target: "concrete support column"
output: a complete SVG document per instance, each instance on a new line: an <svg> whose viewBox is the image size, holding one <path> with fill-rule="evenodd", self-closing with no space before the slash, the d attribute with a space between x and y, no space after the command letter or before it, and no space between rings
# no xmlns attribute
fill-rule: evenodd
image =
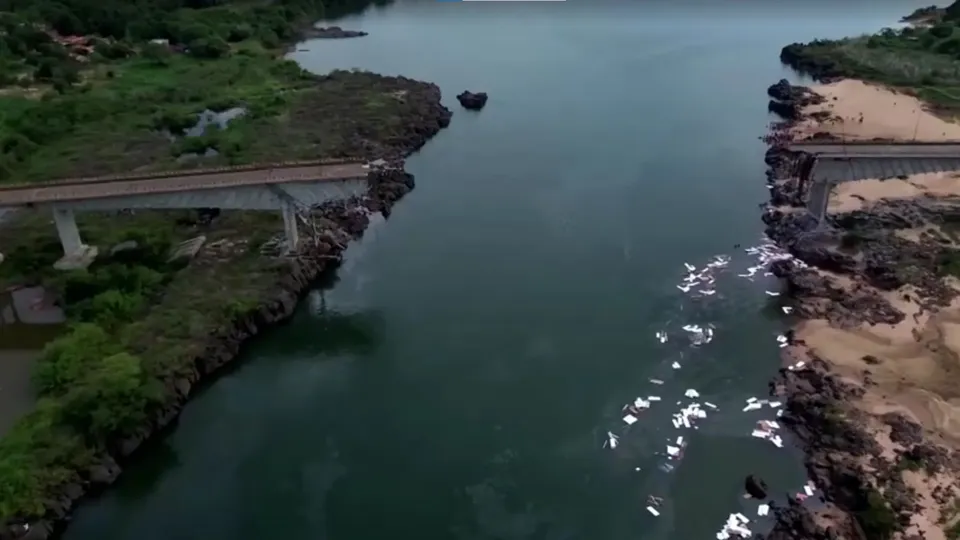
<svg viewBox="0 0 960 540"><path fill-rule="evenodd" d="M286 244L289 251L296 251L299 238L297 224L297 213L294 204L287 201L281 202L281 209L284 223L284 227L286 238Z"/></svg>
<svg viewBox="0 0 960 540"><path fill-rule="evenodd" d="M64 251L64 255L68 257L79 254L86 248L82 242L73 211L69 209L65 209L54 207L53 212L55 223L62 246Z"/></svg>

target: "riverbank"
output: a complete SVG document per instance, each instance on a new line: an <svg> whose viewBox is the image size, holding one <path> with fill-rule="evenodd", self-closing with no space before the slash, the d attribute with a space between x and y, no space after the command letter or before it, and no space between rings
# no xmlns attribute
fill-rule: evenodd
<svg viewBox="0 0 960 540"><path fill-rule="evenodd" d="M327 204L312 210L303 226L300 252L282 256L277 247L282 228L279 214L231 211L198 216L192 211L81 214L78 218L82 236L103 254L88 270L54 273L50 264L61 255L55 229L45 214L21 211L0 230L4 254L0 275L2 286L40 284L57 294L71 324L67 332L47 345L32 372L37 406L0 439L0 538L45 538L54 533L80 499L114 482L127 457L173 422L198 385L235 358L243 342L291 315L301 294L338 263L349 241L362 235L372 211L388 215L393 204L413 187L413 178L403 170L403 160L450 123L438 86L401 77L339 71L318 77L281 57L282 40L293 37L309 11L280 5L264 8L246 5L177 11L178 21L210 39L221 37L228 48L201 55L205 43L194 40L188 49L169 43L130 44L108 40L89 41L102 53L123 49L118 57L59 58L80 77L46 82L38 71L0 94L5 144L0 179L41 181L61 177L308 159L384 160L370 172L368 193L360 199ZM54 54L49 36L12 36L41 39L44 54ZM249 31L235 34L242 15ZM34 57L25 56L24 68L29 70Z"/></svg>
<svg viewBox="0 0 960 540"><path fill-rule="evenodd" d="M0 538L15 538L24 531L16 523L29 523L34 538L45 537L68 518L71 508L87 494L112 483L120 472L120 466L140 445L172 423L196 387L236 357L241 345L264 329L291 316L300 296L326 271L334 268L349 240L363 235L370 211L389 215L391 206L413 187L413 177L402 170L402 165L370 173L370 191L362 201L326 204L315 212L313 238L295 257L272 257L261 253L250 224L264 225L270 218L242 213L221 216L212 237L188 265L170 277L157 302L115 327L119 341L94 347L93 358L67 358L55 354L58 341L78 340L76 330L47 346L39 368L62 380L78 361L94 373L76 375L83 380L67 381L71 387L88 389L90 399L104 399L108 402L92 406L91 417L78 423L74 407L86 402L71 389L53 390L43 397L37 411L23 419L0 443L0 479L6 487L0 502L9 526L0 531ZM408 114L397 118L393 139L383 140L364 157L398 158L413 152L449 123L450 113L440 103L440 90L428 83L386 77L406 87ZM103 356L118 351L134 357L136 397L128 391L119 392L109 374L97 370L115 356ZM92 429L100 416L118 413L121 407L128 422L116 418L101 433ZM123 217L113 216L115 229L123 230ZM70 353L82 357L90 351L81 350Z"/></svg>
<svg viewBox="0 0 960 540"><path fill-rule="evenodd" d="M768 538L888 538L950 539L959 536L960 500L954 486L960 475L957 388L960 383L956 323L960 318L955 262L959 256L955 225L960 205L960 182L952 172L846 182L834 188L822 228L805 209L810 187L797 179L810 157L784 149L791 140L814 138L874 139L942 141L960 139L960 127L935 116L916 97L854 80L841 80L809 89L780 82L768 91L787 121L775 126L767 156L772 201L764 215L768 235L803 263L777 263L772 270L782 279L798 320L784 358L787 365L770 388L787 399L785 420L805 446L807 471L827 496L825 507L812 511L796 504L778 512L778 525Z"/></svg>

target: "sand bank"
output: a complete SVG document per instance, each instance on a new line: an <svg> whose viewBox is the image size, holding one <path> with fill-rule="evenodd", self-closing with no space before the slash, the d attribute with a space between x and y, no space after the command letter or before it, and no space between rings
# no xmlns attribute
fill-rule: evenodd
<svg viewBox="0 0 960 540"><path fill-rule="evenodd" d="M907 492L913 512L905 512L909 520L895 538L923 538L927 540L946 540L952 536L944 532L960 519L960 466L935 471L915 464L909 456L920 440L907 440L891 427L899 415L922 427L922 443L933 445L952 457L960 445L960 299L934 308L920 299L926 294L909 284L881 290L861 270L836 274L818 270L819 278L831 287L861 294L867 289L904 315L900 322L889 324L864 321L851 325L815 318L801 321L794 330L798 343L789 349L788 358L822 358L832 374L855 389L847 414L877 442L875 453L846 456L871 475L870 484L888 499ZM960 141L960 125L934 115L915 97L856 80L846 80L810 88L827 99L823 103L802 109L806 117L790 128L797 139L824 132L846 140L882 139L931 142ZM892 179L872 179L843 183L833 189L827 212L835 216L855 211L889 212L891 201L921 201L943 203L957 197L955 207L960 209L960 173L932 173ZM956 230L946 230L943 219L932 219L912 226L880 231L887 239L887 253L897 240L915 244L915 251L922 252L930 246L957 246ZM832 244L822 249L837 251L849 269L878 254ZM960 291L956 278L942 278L947 286ZM802 298L796 302L824 303L824 298ZM841 229L832 233L834 239L851 232ZM825 110L831 118L823 120Z"/></svg>
<svg viewBox="0 0 960 540"><path fill-rule="evenodd" d="M913 96L893 91L886 88L855 80L844 80L833 83L813 86L812 90L826 98L826 102L806 109L805 113L829 112L833 117L825 123L808 118L797 125L794 131L800 136L811 135L817 132L827 132L847 140L869 140L877 138L899 140L942 141L960 141L960 124L950 122L931 113L925 104Z"/></svg>

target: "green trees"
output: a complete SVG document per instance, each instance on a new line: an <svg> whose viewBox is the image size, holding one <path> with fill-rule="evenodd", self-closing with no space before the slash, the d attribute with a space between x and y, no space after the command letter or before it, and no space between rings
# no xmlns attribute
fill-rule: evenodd
<svg viewBox="0 0 960 540"><path fill-rule="evenodd" d="M143 372L140 359L127 353L118 353L103 358L90 369L82 383L71 387L64 397L62 414L65 423L87 438L92 443L98 445L105 443L113 435L131 433L144 421L150 401L158 397L158 393L151 391Z"/></svg>
<svg viewBox="0 0 960 540"><path fill-rule="evenodd" d="M960 0L956 0L945 9L945 13L944 20L956 20L960 19Z"/></svg>

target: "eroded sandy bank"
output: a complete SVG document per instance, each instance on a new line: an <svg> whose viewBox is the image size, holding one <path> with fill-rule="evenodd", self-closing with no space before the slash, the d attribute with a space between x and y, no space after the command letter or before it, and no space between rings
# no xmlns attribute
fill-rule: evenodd
<svg viewBox="0 0 960 540"><path fill-rule="evenodd" d="M827 508L812 514L795 507L784 512L772 538L891 538L945 540L956 536L948 532L960 519L958 448L960 444L960 283L951 264L959 252L960 173L941 173L845 182L833 188L822 227L804 208L810 186L798 180L804 158L779 147L788 140L813 136L853 140L960 141L960 126L933 115L916 98L858 81L847 80L811 88L825 99L799 107L801 119L778 126L770 154L772 203L764 216L770 235L810 267L785 264L773 269L783 278L799 316L792 345L785 353L790 362L806 359L813 369L782 372L773 389L788 396L788 421L806 445L808 470L827 495Z"/></svg>

